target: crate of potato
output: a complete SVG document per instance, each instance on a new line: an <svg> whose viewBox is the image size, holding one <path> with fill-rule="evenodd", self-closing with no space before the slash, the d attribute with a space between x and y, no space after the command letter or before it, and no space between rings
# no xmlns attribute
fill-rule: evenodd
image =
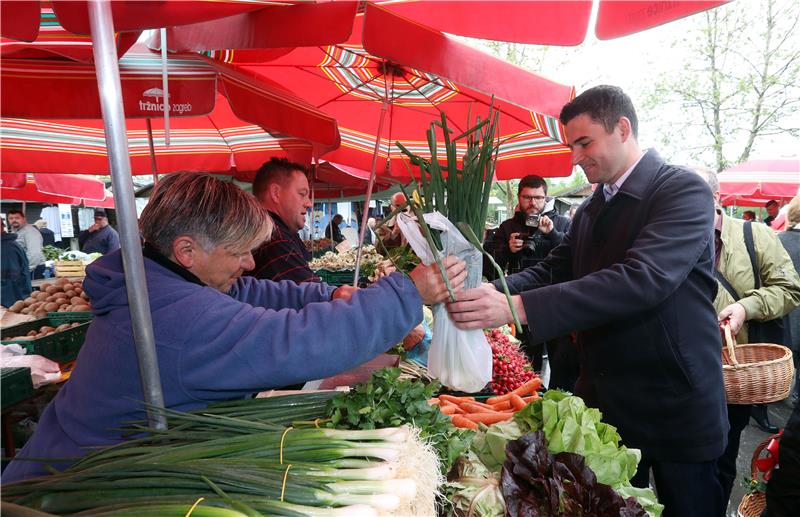
<svg viewBox="0 0 800 517"><path fill-rule="evenodd" d="M88 297L83 289L81 280L71 281L65 278L59 278L53 283L43 283L38 291L33 292L30 297L17 302L10 307L8 311L24 314L29 314L37 318L46 317L49 312L90 312L90 303Z"/></svg>
<svg viewBox="0 0 800 517"><path fill-rule="evenodd" d="M70 321L70 318L61 318L54 316L23 323L3 329L0 344L5 345L14 343L25 346L28 354L40 355L60 363L65 363L75 359L85 339L86 332L90 323L90 318L83 321Z"/></svg>

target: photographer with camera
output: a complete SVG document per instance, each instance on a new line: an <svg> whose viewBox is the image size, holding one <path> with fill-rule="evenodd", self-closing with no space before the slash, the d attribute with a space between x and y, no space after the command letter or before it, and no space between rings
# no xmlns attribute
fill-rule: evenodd
<svg viewBox="0 0 800 517"><path fill-rule="evenodd" d="M570 219L559 214L547 205L547 184L541 176L529 175L521 179L518 188L518 205L513 217L503 222L498 229L488 250L502 269L512 274L536 265L548 255L550 251L561 243L570 225ZM577 353L569 335L547 342L548 358L551 370L549 387L572 390L578 375ZM525 335L519 337L525 344L525 351L532 361L534 368L540 371L542 367L544 343L530 343ZM487 273L491 268L484 268Z"/></svg>
<svg viewBox="0 0 800 517"><path fill-rule="evenodd" d="M518 188L518 206L514 216L501 224L496 233L490 251L498 265L509 275L535 265L549 254L550 250L560 244L570 224L569 218L560 215L553 209L545 212L547 197L547 184L541 176L529 175L521 179Z"/></svg>

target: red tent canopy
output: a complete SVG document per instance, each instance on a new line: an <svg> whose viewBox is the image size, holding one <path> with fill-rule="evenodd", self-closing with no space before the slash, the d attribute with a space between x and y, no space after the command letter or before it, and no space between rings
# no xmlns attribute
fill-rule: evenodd
<svg viewBox="0 0 800 517"><path fill-rule="evenodd" d="M787 200L797 195L800 188L800 159L796 158L767 160L757 159L748 161L729 168L719 174L721 200L724 205L761 206L769 200Z"/></svg>
<svg viewBox="0 0 800 517"><path fill-rule="evenodd" d="M114 208L113 195L105 188L105 184L100 180L92 177L63 174L58 175L42 174L0 173L0 196L4 200L11 200L59 204L83 205L94 207Z"/></svg>

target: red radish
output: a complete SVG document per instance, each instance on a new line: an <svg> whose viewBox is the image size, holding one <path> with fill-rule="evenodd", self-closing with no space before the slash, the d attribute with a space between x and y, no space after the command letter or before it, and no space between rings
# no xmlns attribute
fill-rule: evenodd
<svg viewBox="0 0 800 517"><path fill-rule="evenodd" d="M536 376L531 365L517 344L511 342L508 336L504 334L498 329L493 329L485 332L488 341L492 348L493 356L493 372L492 389L495 394L501 395L514 390Z"/></svg>

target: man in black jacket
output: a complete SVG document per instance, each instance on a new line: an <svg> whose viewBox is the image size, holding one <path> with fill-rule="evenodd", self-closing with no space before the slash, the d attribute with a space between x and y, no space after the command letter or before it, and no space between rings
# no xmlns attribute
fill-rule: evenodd
<svg viewBox="0 0 800 517"><path fill-rule="evenodd" d="M600 86L588 90L563 107L560 115L575 164L580 165L590 181L599 185L594 194L581 205L562 244L537 266L506 278L521 322L528 323L534 340L542 341L577 329L582 371L575 392L589 404L602 410L604 420L617 427L625 445L642 450L642 459L632 484L646 487L652 468L659 499L665 506L664 517L723 516L722 491L716 472L716 461L725 448L728 428L720 351L721 343L716 314L712 304L717 288L713 273L713 200L710 189L700 177L687 169L669 165L652 149L642 153L637 140L637 119L631 99L618 87ZM447 305L451 317L463 329L493 327L511 320L511 312L503 294L491 284L458 293L458 300Z"/></svg>

